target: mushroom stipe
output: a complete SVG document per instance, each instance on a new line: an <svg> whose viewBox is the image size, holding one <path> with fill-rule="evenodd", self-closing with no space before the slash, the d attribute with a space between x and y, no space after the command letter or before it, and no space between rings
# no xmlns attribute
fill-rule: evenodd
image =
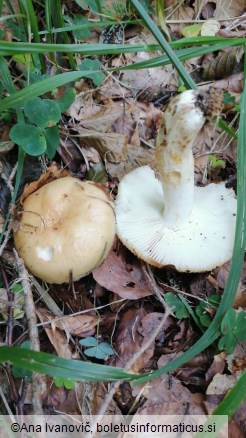
<svg viewBox="0 0 246 438"><path fill-rule="evenodd" d="M156 178L154 173L149 166L139 167L124 177L120 183L116 203L116 231L122 242L134 253L140 258L157 267L172 265L180 272L201 272L210 270L221 265L230 259L232 255L235 231L237 202L234 191L225 187L224 183L216 184L210 184L205 187L194 187L194 160L192 152L192 146L196 136L208 117L217 116L220 109L220 104L211 93L203 93L189 90L176 97L171 101L163 115L162 124L156 140L156 159L160 180Z"/></svg>

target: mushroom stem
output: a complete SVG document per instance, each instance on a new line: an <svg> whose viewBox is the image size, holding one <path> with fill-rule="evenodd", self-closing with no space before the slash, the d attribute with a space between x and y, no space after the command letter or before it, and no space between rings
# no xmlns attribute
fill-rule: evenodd
<svg viewBox="0 0 246 438"><path fill-rule="evenodd" d="M162 185L165 203L163 213L163 219L166 227L176 228L183 224L189 219L193 205L194 193L194 160L192 150L192 146L196 136L202 127L206 120L202 106L199 93L195 91L190 91L177 96L169 105L163 116L156 142L156 159Z"/></svg>

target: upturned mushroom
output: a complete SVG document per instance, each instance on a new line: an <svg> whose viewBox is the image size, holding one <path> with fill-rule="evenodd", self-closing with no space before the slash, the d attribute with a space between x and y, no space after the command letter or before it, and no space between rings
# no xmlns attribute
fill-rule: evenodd
<svg viewBox="0 0 246 438"><path fill-rule="evenodd" d="M116 206L116 232L125 246L140 258L157 267L172 265L180 272L201 272L210 270L221 265L230 259L233 251L237 203L234 191L225 187L225 183L212 183L204 187L195 187L194 182L194 162L192 147L195 138L207 119L217 115L220 105L215 101L210 93L204 93L189 90L175 97L170 103L163 115L162 123L156 141L156 159L160 180L156 178L154 171L148 166L138 168L126 175L119 184Z"/></svg>
<svg viewBox="0 0 246 438"><path fill-rule="evenodd" d="M73 177L68 176L51 182L43 186L30 195L24 200L22 213L18 231L14 233L15 246L19 255L23 259L26 266L31 273L49 283L58 283L68 282L72 279L76 280L86 275L103 262L112 246L115 234L115 217L113 203L108 194L100 185L89 181L83 182Z"/></svg>

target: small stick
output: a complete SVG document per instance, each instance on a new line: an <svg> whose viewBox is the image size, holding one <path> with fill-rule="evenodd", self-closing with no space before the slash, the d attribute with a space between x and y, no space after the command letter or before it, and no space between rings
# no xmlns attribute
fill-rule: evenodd
<svg viewBox="0 0 246 438"><path fill-rule="evenodd" d="M13 306L14 300L14 294L12 290L10 289L8 280L7 275L1 263L1 270L3 278L4 285L7 293L8 301L8 317L7 326L6 343L7 347L12 345L13 337L14 317L14 304Z"/></svg>
<svg viewBox="0 0 246 438"><path fill-rule="evenodd" d="M28 324L30 341L31 348L36 351L40 351L39 334L38 335L37 321L34 302L27 270L26 269L23 261L18 255L14 249L18 269L25 297L25 312ZM32 375L33 406L33 415L43 415L42 402L42 398L41 396L44 391L46 387L46 381L45 377L35 372Z"/></svg>

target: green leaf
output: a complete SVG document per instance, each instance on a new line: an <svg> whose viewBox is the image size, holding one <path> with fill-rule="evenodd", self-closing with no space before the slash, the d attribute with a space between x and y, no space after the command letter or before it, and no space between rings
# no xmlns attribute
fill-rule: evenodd
<svg viewBox="0 0 246 438"><path fill-rule="evenodd" d="M228 104L226 103L232 104L236 104L236 100L235 96L231 95L231 93L227 92L226 91L223 95L224 104Z"/></svg>
<svg viewBox="0 0 246 438"><path fill-rule="evenodd" d="M8 20L8 27L10 28L15 39L26 42L27 40L27 39L23 22L17 22L12 20Z"/></svg>
<svg viewBox="0 0 246 438"><path fill-rule="evenodd" d="M209 327L211 323L212 319L207 313L201 313L203 314L199 315L199 317L201 324L205 327Z"/></svg>
<svg viewBox="0 0 246 438"><path fill-rule="evenodd" d="M98 343L98 340L94 337L88 337L79 341L79 344L86 347L90 347L84 350L85 355L99 359L104 359L108 355L114 355L115 353L110 344L106 343L107 342Z"/></svg>
<svg viewBox="0 0 246 438"><path fill-rule="evenodd" d="M103 342L99 344L100 350L104 351L105 354L110 356L115 354L115 352L111 345L110 344L106 342Z"/></svg>
<svg viewBox="0 0 246 438"><path fill-rule="evenodd" d="M33 65L32 57L29 55L21 54L17 54L13 56L13 58L16 62L24 65L26 69L34 68L34 63Z"/></svg>
<svg viewBox="0 0 246 438"><path fill-rule="evenodd" d="M75 381L71 379L65 379L63 385L64 383L64 387L68 390L73 389L75 385L76 381Z"/></svg>
<svg viewBox="0 0 246 438"><path fill-rule="evenodd" d="M46 145L46 153L49 159L53 159L55 155L57 149L59 145L60 140L59 129L57 125L45 129L44 131L44 135L46 140L47 147Z"/></svg>
<svg viewBox="0 0 246 438"><path fill-rule="evenodd" d="M73 18L69 16L64 15L64 20L70 25L82 25L89 24L89 21L84 16L80 14L76 14ZM75 30L72 31L73 35L76 40L84 40L90 37L91 35L91 31L87 28L83 27L83 28Z"/></svg>
<svg viewBox="0 0 246 438"><path fill-rule="evenodd" d="M221 325L221 332L224 334L232 331L235 325L236 319L236 312L233 308L229 308L222 320Z"/></svg>
<svg viewBox="0 0 246 438"><path fill-rule="evenodd" d="M38 156L44 153L47 145L42 129L39 128L32 125L26 124L15 124L11 129L9 135L11 140L20 146L23 150L29 154L34 156Z"/></svg>
<svg viewBox="0 0 246 438"><path fill-rule="evenodd" d="M76 91L75 89L70 87L66 89L60 99L56 101L59 106L61 113L62 113L68 110L68 109L75 100L76 96Z"/></svg>
<svg viewBox="0 0 246 438"><path fill-rule="evenodd" d="M199 24L195 23L197 24L188 25L183 27L181 31L184 36L187 37L193 37L198 36L202 27L202 24Z"/></svg>
<svg viewBox="0 0 246 438"><path fill-rule="evenodd" d="M209 159L211 162L211 166L214 168L225 168L225 161L223 160L217 160L216 156L212 155L209 155Z"/></svg>
<svg viewBox="0 0 246 438"><path fill-rule="evenodd" d="M232 354L237 344L237 340L234 335L233 332L226 332L226 334L219 340L218 347L220 350L224 350L225 351L229 354Z"/></svg>
<svg viewBox="0 0 246 438"><path fill-rule="evenodd" d="M74 388L76 381L75 381L71 379L65 379L61 377L56 377L54 380L55 385L59 388L61 388L63 385L66 389L70 389Z"/></svg>
<svg viewBox="0 0 246 438"><path fill-rule="evenodd" d="M64 379L61 377L56 377L54 380L54 382L57 388L61 388L63 385Z"/></svg>
<svg viewBox="0 0 246 438"><path fill-rule="evenodd" d="M83 9L85 10L89 9L94 12L101 12L99 11L98 10L97 1L95 0L75 0L78 5L79 6ZM99 0L101 6L103 4L103 0Z"/></svg>
<svg viewBox="0 0 246 438"><path fill-rule="evenodd" d="M29 101L24 104L23 109L25 114L31 122L42 128L53 126L60 120L61 116L61 112L59 106L55 101L48 99L43 99L36 97L30 101Z"/></svg>
<svg viewBox="0 0 246 438"><path fill-rule="evenodd" d="M98 344L97 346L85 349L84 354L88 356L89 357L100 359L105 359L106 355L104 351L100 349L100 347Z"/></svg>
<svg viewBox="0 0 246 438"><path fill-rule="evenodd" d="M88 347L93 347L98 345L98 340L94 337L90 336L84 339L81 339L79 342L80 345Z"/></svg>
<svg viewBox="0 0 246 438"><path fill-rule="evenodd" d="M22 285L18 284L15 284L10 287L10 288L12 292L17 293L17 294L22 292L23 290L23 289Z"/></svg>
<svg viewBox="0 0 246 438"><path fill-rule="evenodd" d="M221 301L221 296L217 294L212 294L208 299L208 303L209 307L216 309L217 309Z"/></svg>
<svg viewBox="0 0 246 438"><path fill-rule="evenodd" d="M107 355L111 355L115 354L115 353L110 345L106 343L101 343L96 346L85 349L84 353L89 357L93 357L101 360L105 359Z"/></svg>
<svg viewBox="0 0 246 438"><path fill-rule="evenodd" d="M200 301L199 305L195 308L195 312L198 317L199 317L201 324L205 327L209 327L211 323L212 319L212 317L207 310L210 308L215 309L217 309L221 300L221 296L217 295L218 294L213 294L206 300Z"/></svg>
<svg viewBox="0 0 246 438"><path fill-rule="evenodd" d="M32 376L32 372L28 370L21 368L17 366L13 366L12 369L13 376L16 378L22 378L20 379L27 377L30 382ZM21 348L30 349L30 344L28 341L24 341L18 348Z"/></svg>
<svg viewBox="0 0 246 438"><path fill-rule="evenodd" d="M105 168L102 162L98 162L100 163L97 163L86 172L86 179L95 182L104 184L108 179L107 174L105 170Z"/></svg>
<svg viewBox="0 0 246 438"><path fill-rule="evenodd" d="M102 71L94 72L92 71L96 70L100 70L101 68L101 63L99 60L85 59L78 65L79 69L79 70L83 70L88 71L84 76L92 79L94 83L96 86L100 86L104 80L105 79L105 75Z"/></svg>
<svg viewBox="0 0 246 438"><path fill-rule="evenodd" d="M233 332L236 338L241 341L245 339L246 339L246 329L245 331L246 323L246 313L245 311L241 311L237 316L235 324L233 330Z"/></svg>
<svg viewBox="0 0 246 438"><path fill-rule="evenodd" d="M165 301L168 305L169 307L174 308L174 311L173 311L176 317L176 318L180 319L189 317L189 313L188 311L180 299L180 298L171 292L167 292L164 297Z"/></svg>

